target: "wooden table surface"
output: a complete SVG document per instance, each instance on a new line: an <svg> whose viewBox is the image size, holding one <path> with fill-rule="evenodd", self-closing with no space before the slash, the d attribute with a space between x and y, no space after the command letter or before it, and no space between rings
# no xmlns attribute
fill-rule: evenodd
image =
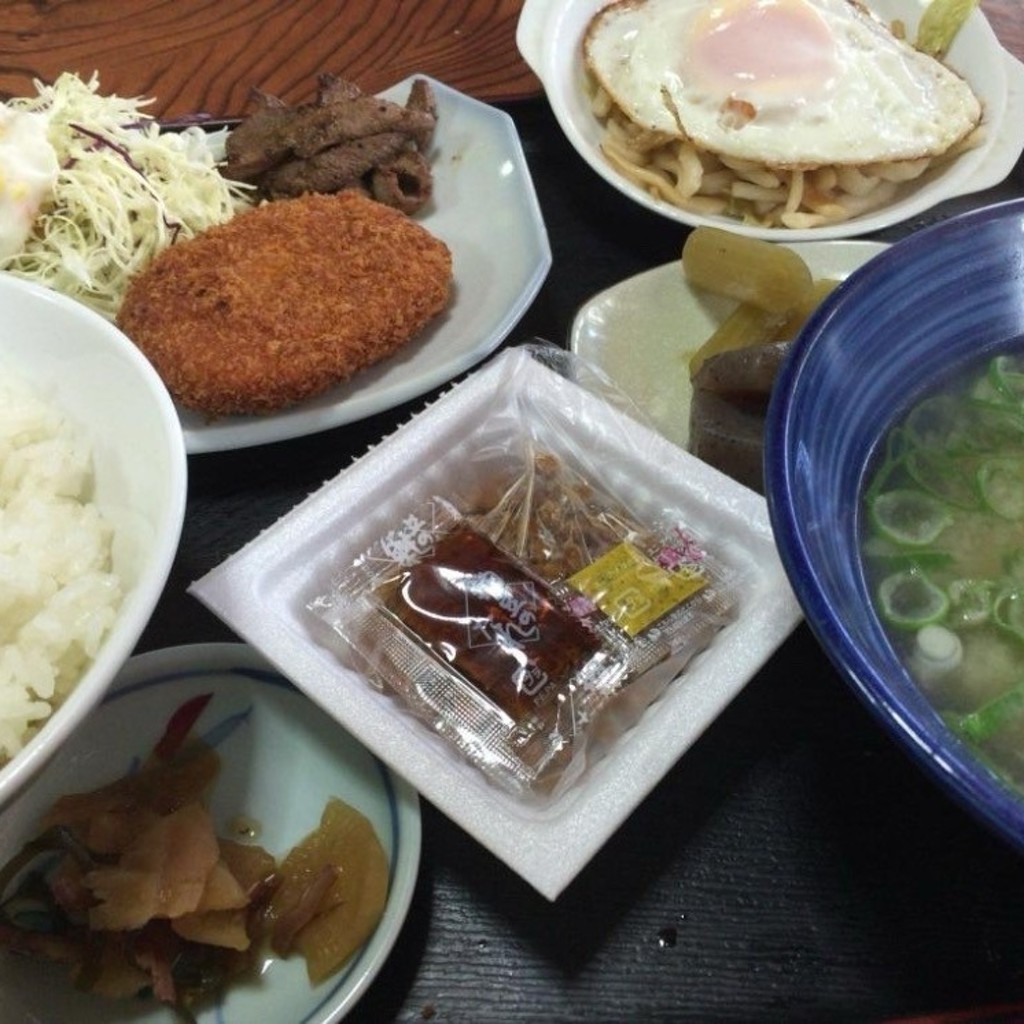
<svg viewBox="0 0 1024 1024"><path fill-rule="evenodd" d="M366 91L378 91L414 73L426 74L484 100L513 99L537 93L540 84L519 57L514 40L521 0L406 0L396 3L365 0L74 0L44 3L6 0L0 7L0 94L31 93L33 78L48 80L65 69L87 76L97 70L104 92L156 98L149 112L172 116L200 112L223 116L242 114L253 85L293 103L313 97L318 73L325 71L348 75Z"/></svg>
<svg viewBox="0 0 1024 1024"><path fill-rule="evenodd" d="M1005 48L1024 61L1024 4L1019 0L981 0L981 5L996 34Z"/></svg>
<svg viewBox="0 0 1024 1024"><path fill-rule="evenodd" d="M253 85L295 103L314 96L317 73L326 70L350 76L366 90L377 91L416 72L427 74L483 100L511 100L536 94L541 86L517 53L515 31L521 0L405 0L396 4L372 0L5 0L0 6L0 96L31 93L33 78L47 81L66 69L87 77L97 71L104 92L154 98L151 113L172 116L202 112L217 116L242 114ZM980 0L1003 45L1024 60L1024 15L1021 0Z"/></svg>
<svg viewBox="0 0 1024 1024"><path fill-rule="evenodd" d="M423 857L409 916L382 971L346 1019L346 1024L499 1024L737 1022L939 1022L941 1012L1003 1003L1020 1007L999 1017L973 1012L958 1021L1024 1021L1024 866L1020 856L940 792L894 744L840 678L806 627L801 625L554 904L546 901L446 817L423 803ZM537 299L509 336L508 345L537 336L563 343L579 305L625 278L678 258L680 227L625 201L580 162L514 51L515 2L456 0L431 17L426 3L348 2L207 0L203 3L95 0L0 3L0 88L23 93L34 75L99 68L105 90L161 96L161 113L238 112L253 81L290 99L305 99L325 63L359 76L371 89L420 70L499 103L517 125L551 240L554 263ZM186 592L188 586L264 530L350 461L437 397L433 394L355 424L276 444L189 458L188 502L181 542L169 580L138 650L238 639ZM998 188L929 211L927 218L880 235L885 240L973 205L1024 195L1024 160ZM1024 60L1024 9L1020 0L982 0L1003 44Z"/></svg>

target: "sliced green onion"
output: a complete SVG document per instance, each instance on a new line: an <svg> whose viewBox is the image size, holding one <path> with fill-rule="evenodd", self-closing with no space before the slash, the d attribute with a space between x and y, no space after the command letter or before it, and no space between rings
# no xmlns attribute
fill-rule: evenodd
<svg viewBox="0 0 1024 1024"><path fill-rule="evenodd" d="M974 711L960 717L955 727L965 738L976 743L984 742L999 732L1024 712L1024 684L1018 684Z"/></svg>
<svg viewBox="0 0 1024 1024"><path fill-rule="evenodd" d="M989 365L989 374L981 380L988 380L995 389L1007 399L1018 404L1024 401L1024 355L1007 353L994 357Z"/></svg>
<svg viewBox="0 0 1024 1024"><path fill-rule="evenodd" d="M969 407L971 414L971 424L965 433L964 442L967 449L980 453L997 451L1011 445L1017 445L1024 441L1024 417L1020 408L1004 402L1003 404L975 403Z"/></svg>
<svg viewBox="0 0 1024 1024"><path fill-rule="evenodd" d="M972 401L980 404L995 405L1006 404L1007 396L990 373L978 378L970 388L969 396Z"/></svg>
<svg viewBox="0 0 1024 1024"><path fill-rule="evenodd" d="M917 449L908 455L905 462L908 474L918 485L945 502L964 509L978 509L980 501L973 479L956 460L944 455L939 455L924 449Z"/></svg>
<svg viewBox="0 0 1024 1024"><path fill-rule="evenodd" d="M952 554L946 551L933 549L894 548L887 552L878 551L871 553L865 552L865 555L890 572L904 571L914 569L924 572L942 568L951 564L954 560Z"/></svg>
<svg viewBox="0 0 1024 1024"><path fill-rule="evenodd" d="M1024 589L1013 587L1002 590L994 599L992 611L993 621L1003 630L1019 639L1024 641Z"/></svg>
<svg viewBox="0 0 1024 1024"><path fill-rule="evenodd" d="M865 500L869 505L879 493L890 487L890 482L896 474L901 471L907 454L915 448L914 441L903 427L892 427L886 439L884 456L875 471L865 492Z"/></svg>
<svg viewBox="0 0 1024 1024"><path fill-rule="evenodd" d="M865 559L874 563L891 573L901 570L916 568L923 571L937 569L950 565L953 561L953 555L948 551L932 548L909 548L896 545L886 538L876 533L865 539L862 546L862 552Z"/></svg>
<svg viewBox="0 0 1024 1024"><path fill-rule="evenodd" d="M870 506L871 519L878 531L890 540L901 546L926 546L932 544L953 521L953 517L947 505L933 496L922 491L907 488L887 491L875 497Z"/></svg>
<svg viewBox="0 0 1024 1024"><path fill-rule="evenodd" d="M1014 582L1014 584L1024 586L1024 548L1018 547L1007 553L1003 560L1003 567L1004 575Z"/></svg>
<svg viewBox="0 0 1024 1024"><path fill-rule="evenodd" d="M1010 458L997 458L985 461L978 469L976 477L978 486L982 499L989 509L1006 519L1016 520L1024 518L1024 459Z"/></svg>
<svg viewBox="0 0 1024 1024"><path fill-rule="evenodd" d="M946 588L950 603L947 619L953 627L975 627L983 625L991 619L995 586L992 581L981 579L962 579L953 580Z"/></svg>
<svg viewBox="0 0 1024 1024"><path fill-rule="evenodd" d="M917 628L942 620L949 609L949 599L945 591L933 583L920 571L908 570L886 577L878 587L878 596L881 615L889 623L900 628Z"/></svg>
<svg viewBox="0 0 1024 1024"><path fill-rule="evenodd" d="M926 398L915 406L908 415L905 424L906 433L915 445L938 451L953 451L962 449L962 437L965 425L964 412L961 401L952 395L940 394Z"/></svg>

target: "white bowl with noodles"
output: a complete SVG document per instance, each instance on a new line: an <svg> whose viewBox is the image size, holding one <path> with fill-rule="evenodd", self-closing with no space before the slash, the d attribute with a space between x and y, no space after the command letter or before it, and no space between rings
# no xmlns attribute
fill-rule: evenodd
<svg viewBox="0 0 1024 1024"><path fill-rule="evenodd" d="M982 12L976 8L959 31L944 62L968 82L983 105L983 119L978 144L949 160L930 167L918 180L901 184L894 198L874 210L855 217L813 227L769 227L745 223L733 217L684 209L656 196L615 169L602 154L600 146L603 129L591 106L582 51L584 31L593 15L611 0L524 0L517 29L517 44L523 57L540 80L560 127L584 161L611 186L650 211L686 225L713 224L747 235L784 241L836 239L868 234L911 219L947 200L995 187L1008 176L1024 149L1024 65L1002 48ZM908 39L913 39L923 5L922 0L866 0L867 4L884 22L902 21Z"/></svg>
<svg viewBox="0 0 1024 1024"><path fill-rule="evenodd" d="M105 592L92 576L87 598L70 601L71 588L50 564L44 570L57 595L40 607L28 599L22 583L40 566L38 551L47 536L65 538L59 531L25 530L25 522L49 527L54 506L52 497L18 527L8 490L10 467L0 439L0 561L4 566L0 591L0 732L25 737L22 728L28 717L18 702L37 702L41 676L12 668L19 654L30 651L44 660L62 656L79 664L66 695L17 751L0 759L0 808L26 787L96 705L135 646L163 590L177 549L185 510L187 464L181 428L170 396L147 360L117 328L79 302L7 274L0 274L0 315L4 324L0 352L0 386L14 382L62 419L74 444L84 442L88 466L81 494L74 497L87 533L67 533L73 546L79 537L95 540L94 512L108 528L109 556L105 565L91 559L89 569L102 568L107 588L114 577L120 594L104 605L115 610L96 620L97 595ZM46 444L18 448L26 474L48 473ZM88 611L92 624L88 629L70 626L69 611ZM75 637L76 650L63 646L66 632ZM13 413L0 408L0 426ZM75 586L81 586L82 572L75 568ZM10 601L17 580L17 606ZM56 446L64 458L68 445Z"/></svg>

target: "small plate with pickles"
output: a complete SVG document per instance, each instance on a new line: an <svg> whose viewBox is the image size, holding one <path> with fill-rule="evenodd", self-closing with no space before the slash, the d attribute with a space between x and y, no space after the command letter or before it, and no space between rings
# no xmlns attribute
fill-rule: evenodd
<svg viewBox="0 0 1024 1024"><path fill-rule="evenodd" d="M696 353L721 329L740 304L735 291L749 275L737 264L732 274L718 259L706 265L705 273L721 273L721 281L715 289L695 285L684 269L682 258L626 279L594 296L579 309L570 330L570 349L603 370L649 417L654 428L682 448L690 447L691 365ZM696 228L687 237L687 243L710 231L725 237L725 257L735 255L739 261L750 260L749 251L734 253L733 246L752 244L784 248L802 258L814 280L841 279L887 247L884 243L861 240L838 240L790 243L787 247L708 228ZM760 287L769 291L775 286L768 282Z"/></svg>
<svg viewBox="0 0 1024 1024"><path fill-rule="evenodd" d="M246 928L256 935L237 975L234 961L205 956L213 940L204 935L205 950L167 958L181 1017L169 1005L158 968L152 971L152 984L125 998L115 998L119 980L101 964L79 964L74 982L68 964L0 950L0 972L5 1022L74 1020L82 1024L124 1021L147 1024L190 1018L198 1024L241 1024L256 1020L300 1020L308 1024L325 1024L342 1019L364 993L391 950L404 921L417 877L420 848L420 814L417 794L246 644L219 643L177 647L138 655L127 663L103 702L21 797L0 815L0 856L4 885L2 946L9 945L10 927L39 928L44 916L56 917L55 900L28 878L33 872L56 894L53 871L70 849L89 860L87 871L110 870L111 857L74 849L80 830L11 870L28 841L40 836L59 801L65 815L101 791L106 811L112 786L130 786L133 801L138 799L137 781L160 760L213 756L217 765L199 798L212 823L221 858L243 880L224 845L264 850L276 863L270 900L291 882L306 884L301 874L324 849L332 851L333 886L348 873L347 901L371 904L363 920L355 923L342 912L312 947L299 931L284 954L252 923L256 897L246 908ZM122 934L136 944L157 923L172 946L183 918L168 912ZM187 836L167 846L166 860L172 863L190 841ZM313 925L330 917L329 900L319 904ZM223 988L213 976L220 966L231 977ZM139 868L140 844L135 840L132 867ZM205 987L195 980L200 970L211 975ZM194 774L192 767L171 773L175 779ZM128 864L128 853L118 853L115 868ZM164 778L156 789L165 800L168 786ZM250 896L266 875L243 890ZM79 934L74 927L63 934L71 941ZM115 902L107 888L100 902ZM342 815L329 821L328 806ZM101 926L89 913L88 927ZM344 848L344 864L333 854ZM133 835L150 826L133 826ZM118 797L116 811L128 802Z"/></svg>

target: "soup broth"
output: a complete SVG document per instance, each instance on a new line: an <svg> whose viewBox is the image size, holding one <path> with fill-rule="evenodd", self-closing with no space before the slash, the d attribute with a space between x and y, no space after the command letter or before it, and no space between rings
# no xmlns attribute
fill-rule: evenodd
<svg viewBox="0 0 1024 1024"><path fill-rule="evenodd" d="M863 551L876 606L890 638L909 671L947 722L1011 783L1024 787L1024 354L1001 354L961 378L961 384L933 393L915 405L887 434L882 456L865 492Z"/></svg>

